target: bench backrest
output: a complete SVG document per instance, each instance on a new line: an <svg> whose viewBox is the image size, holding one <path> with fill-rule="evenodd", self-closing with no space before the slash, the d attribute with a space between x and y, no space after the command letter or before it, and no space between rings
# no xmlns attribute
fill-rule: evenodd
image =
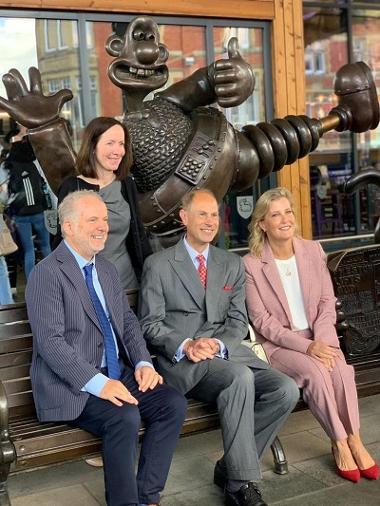
<svg viewBox="0 0 380 506"><path fill-rule="evenodd" d="M32 347L33 343L32 334L27 313L26 304L23 302L10 305L0 305L0 377L8 397L9 417L13 417L34 415L35 411L32 393L30 377L30 368L32 356ZM132 308L135 308L137 304L137 290L127 291L127 297Z"/></svg>
<svg viewBox="0 0 380 506"><path fill-rule="evenodd" d="M30 366L32 354L32 335L30 325L28 319L25 302L4 306L0 306L0 377L8 397L9 415L11 417L31 415L35 413L31 388L30 377Z"/></svg>

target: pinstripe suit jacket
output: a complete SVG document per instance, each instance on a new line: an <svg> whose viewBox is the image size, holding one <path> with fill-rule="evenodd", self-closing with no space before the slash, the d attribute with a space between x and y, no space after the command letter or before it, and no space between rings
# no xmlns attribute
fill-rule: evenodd
<svg viewBox="0 0 380 506"><path fill-rule="evenodd" d="M29 277L25 295L29 317L33 334L33 355L31 369L32 386L37 415L41 421L64 420L72 420L78 417L86 404L89 394L81 391L84 385L99 371L103 352L103 338L97 317L90 298L83 275L74 257L62 241L55 251L37 265ZM121 356L126 356L133 367L141 360L151 362L137 319L130 308L121 286L117 272L113 265L99 256L96 260L96 268L110 316L111 322L117 338Z"/></svg>

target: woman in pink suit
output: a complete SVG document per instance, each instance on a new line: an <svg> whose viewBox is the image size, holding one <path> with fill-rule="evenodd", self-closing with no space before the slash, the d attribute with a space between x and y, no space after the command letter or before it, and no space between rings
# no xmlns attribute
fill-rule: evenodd
<svg viewBox="0 0 380 506"><path fill-rule="evenodd" d="M290 192L284 188L275 188L266 192L258 199L250 225L249 254L245 255L247 308L250 320L265 350L271 365L294 379L302 390L304 400L331 440L338 474L344 478L356 482L363 476L369 479L378 479L379 468L363 445L359 433L359 413L353 367L348 365L340 348L335 328L336 314L334 293L323 250L318 242L301 239L297 235L297 226L293 210L293 201Z"/></svg>

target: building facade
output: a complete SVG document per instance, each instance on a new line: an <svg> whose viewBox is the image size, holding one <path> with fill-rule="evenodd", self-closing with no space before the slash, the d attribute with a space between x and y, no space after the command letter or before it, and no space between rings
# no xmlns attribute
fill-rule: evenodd
<svg viewBox="0 0 380 506"><path fill-rule="evenodd" d="M75 98L63 107L62 115L72 124L74 146L79 145L84 124L97 115L121 116L123 112L121 92L107 78L107 67L111 59L103 48L116 23L126 23L137 14L151 14L159 24L161 37L171 53L168 62L170 74L169 84L182 79L197 69L225 56L228 38L237 36L242 55L255 68L256 88L250 99L240 106L225 111L227 118L238 128L290 114L307 114L313 117L325 116L334 105L333 80L338 68L349 61L363 60L370 64L379 86L380 2L302 2L298 0L234 0L213 2L153 0L149 3L126 0L18 0L16 6L14 1L0 0L0 71L3 75L10 67L18 68L26 78L28 67L34 65L40 69L45 93L51 93L63 88L71 88ZM326 244L359 237L369 241L380 212L379 190L375 188L364 189L354 196L343 195L339 186L351 173L379 163L380 129L363 135L327 133L315 152L261 181L247 191L226 196L222 210L223 218L221 245L231 249L245 248L247 244L247 225L257 195L269 186L284 185L294 193L298 217L303 235L322 239ZM0 139L8 132L10 119L0 110ZM5 89L0 87L0 95L5 96Z"/></svg>

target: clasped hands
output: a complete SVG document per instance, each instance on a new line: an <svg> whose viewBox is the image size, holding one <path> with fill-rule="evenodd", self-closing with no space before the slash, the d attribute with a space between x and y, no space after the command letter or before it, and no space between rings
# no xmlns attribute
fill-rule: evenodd
<svg viewBox="0 0 380 506"><path fill-rule="evenodd" d="M340 349L335 348L330 346L320 341L312 341L307 350L306 354L319 361L322 362L329 371L332 371L335 365L335 361L339 356Z"/></svg>
<svg viewBox="0 0 380 506"><path fill-rule="evenodd" d="M137 405L138 401L129 391L120 380L109 379L104 386L100 393L100 398L107 400L120 407L125 403ZM140 391L145 393L148 389L152 390L159 384L163 384L163 377L157 373L154 368L147 366L142 366L136 370L134 375Z"/></svg>
<svg viewBox="0 0 380 506"><path fill-rule="evenodd" d="M202 360L213 359L220 350L220 346L218 340L214 338L201 337L194 340L189 340L184 344L183 351L188 359L189 360L196 363L202 361Z"/></svg>

